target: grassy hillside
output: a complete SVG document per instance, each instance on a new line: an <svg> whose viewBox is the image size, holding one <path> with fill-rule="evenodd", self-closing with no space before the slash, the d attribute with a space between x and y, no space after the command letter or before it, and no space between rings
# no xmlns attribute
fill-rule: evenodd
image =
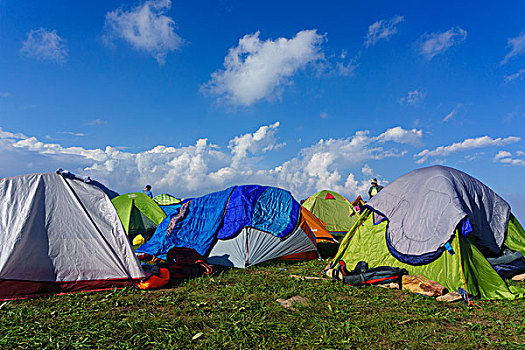
<svg viewBox="0 0 525 350"><path fill-rule="evenodd" d="M231 270L215 276L190 280L168 289L153 291L140 291L132 288L96 293L81 293L22 301L0 303L0 348L46 348L75 349L88 348L121 349L139 348L148 349L295 349L390 348L510 348L525 347L525 300L489 302L480 302L480 309L466 307L464 303L444 304L430 298L401 291L373 287L359 289L326 280L299 280L289 275L317 276L325 262L311 261L296 264L270 263L245 270ZM295 296L304 297L290 309L284 308L276 299L287 299Z"/></svg>

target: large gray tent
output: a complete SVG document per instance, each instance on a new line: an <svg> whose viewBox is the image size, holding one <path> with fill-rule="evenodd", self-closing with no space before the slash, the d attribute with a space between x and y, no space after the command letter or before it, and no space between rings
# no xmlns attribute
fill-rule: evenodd
<svg viewBox="0 0 525 350"><path fill-rule="evenodd" d="M144 277L144 273L134 253L109 197L96 185L82 181L76 178L53 173L45 173L0 179L0 300L25 298L38 295L110 288L127 285Z"/></svg>
<svg viewBox="0 0 525 350"><path fill-rule="evenodd" d="M466 225L470 225L478 247L494 254L498 254L504 241L510 214L510 205L487 186L464 172L446 166L433 166L415 170L397 179L372 198L368 204L376 213L380 213L389 220L387 232L387 242L392 253L400 253L395 257L403 259L404 255L409 261L412 257L433 254L445 245L454 234L454 229L463 219L468 218Z"/></svg>

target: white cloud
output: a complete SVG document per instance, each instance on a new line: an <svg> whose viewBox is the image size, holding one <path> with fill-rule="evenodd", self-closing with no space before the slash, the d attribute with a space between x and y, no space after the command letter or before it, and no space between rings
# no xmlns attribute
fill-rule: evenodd
<svg viewBox="0 0 525 350"><path fill-rule="evenodd" d="M340 54L337 58L336 62L332 63L328 63L327 67L333 64L335 64L334 68L329 73L334 73L345 77L354 76L356 70L359 66L359 61L363 51L359 50L353 57L348 57L348 52L343 49Z"/></svg>
<svg viewBox="0 0 525 350"><path fill-rule="evenodd" d="M369 26L367 35L366 36L364 44L367 48L368 47L375 44L380 40L384 39L387 40L393 35L397 33L396 25L404 20L404 16L396 16L390 19L385 19L377 21Z"/></svg>
<svg viewBox="0 0 525 350"><path fill-rule="evenodd" d="M5 97L3 98L8 97L12 95L8 92L0 92L0 97Z"/></svg>
<svg viewBox="0 0 525 350"><path fill-rule="evenodd" d="M374 173L373 169L367 164L365 164L361 170L363 175L370 177L372 177Z"/></svg>
<svg viewBox="0 0 525 350"><path fill-rule="evenodd" d="M499 151L494 158L494 161L499 161L500 159L507 158L511 157L513 155L510 152L506 151Z"/></svg>
<svg viewBox="0 0 525 350"><path fill-rule="evenodd" d="M146 52L153 56L160 65L164 64L167 54L179 48L185 41L175 33L175 23L171 17L164 15L171 7L171 0L150 0L128 11L117 9L106 14L105 23L105 27L108 32L106 38L111 43L113 38L119 38L124 40L137 50Z"/></svg>
<svg viewBox="0 0 525 350"><path fill-rule="evenodd" d="M318 34L316 30L304 30L299 32L292 39L282 38L263 41L259 39L260 32L246 35L240 39L238 45L229 49L228 53L224 60L224 70L219 70L211 74L211 80L201 87L201 91L212 94L234 106L249 106L264 98L268 99L280 97L284 85L291 84L291 77L309 64L324 60L324 55L320 47L326 38L322 35Z"/></svg>
<svg viewBox="0 0 525 350"><path fill-rule="evenodd" d="M352 59L345 64L344 62L340 61L341 62L336 62L336 71L339 75L347 77L348 76L353 76L356 68L360 65L355 62L358 60Z"/></svg>
<svg viewBox="0 0 525 350"><path fill-rule="evenodd" d="M0 140L12 140L10 141L22 139L28 138L23 134L21 133L13 133L8 131L4 131L0 126Z"/></svg>
<svg viewBox="0 0 525 350"><path fill-rule="evenodd" d="M43 28L29 31L20 51L23 54L29 57L44 61L49 61L57 63L62 63L66 62L68 54L62 38L57 34L56 30L49 31Z"/></svg>
<svg viewBox="0 0 525 350"><path fill-rule="evenodd" d="M508 39L507 47L510 47L510 50L501 62L501 64L505 64L509 61L508 60L518 55L522 55L525 51L525 31L523 31L517 37L511 38Z"/></svg>
<svg viewBox="0 0 525 350"><path fill-rule="evenodd" d="M511 152L505 151L500 150L495 156L493 160L495 162L503 163L504 164L514 166L525 166L525 159L517 158L513 158L513 156ZM524 152L520 151L517 151L516 154L519 158L520 157L524 156Z"/></svg>
<svg viewBox="0 0 525 350"><path fill-rule="evenodd" d="M85 124L86 125L92 126L95 125L102 125L107 124L107 121L105 120L99 119L101 118L97 118L95 119L86 121Z"/></svg>
<svg viewBox="0 0 525 350"><path fill-rule="evenodd" d="M407 96L400 99L400 103L404 103L410 105L414 105L421 101L426 95L425 93L420 90L416 89L408 92Z"/></svg>
<svg viewBox="0 0 525 350"><path fill-rule="evenodd" d="M453 110L446 115L442 120L442 122L447 122L455 116L459 109L460 107L461 109L462 104L457 104L453 109Z"/></svg>
<svg viewBox="0 0 525 350"><path fill-rule="evenodd" d="M423 134L422 130L415 129L407 130L399 126L392 128L388 129L383 133L379 135L376 139L380 142L387 142L389 141L404 144L418 145L421 143L421 139Z"/></svg>
<svg viewBox="0 0 525 350"><path fill-rule="evenodd" d="M86 135L84 133L76 132L64 131L60 131L57 133L62 134L74 136L82 137Z"/></svg>
<svg viewBox="0 0 525 350"><path fill-rule="evenodd" d="M431 157L444 157L452 153L468 150L486 147L495 146L500 146L508 144L517 142L521 140L521 138L512 136L505 138L498 138L494 139L488 136L481 136L483 137L465 139L465 140L461 142L457 142L447 146L440 146L433 150L426 149L418 153L414 158L420 158L415 161L419 164L423 163Z"/></svg>
<svg viewBox="0 0 525 350"><path fill-rule="evenodd" d="M231 151L232 155L232 161L231 166L235 168L242 166L246 166L245 162L248 156L248 152L254 155L259 152L263 153L283 147L286 144L282 143L280 144L276 143L275 133L276 133L280 124L279 122L274 122L276 123L266 126L262 126L253 134L250 133L234 137L229 143L228 147Z"/></svg>
<svg viewBox="0 0 525 350"><path fill-rule="evenodd" d="M508 83L514 80L519 79L521 80L525 74L525 69L520 69L519 71L513 74L508 75L504 77L504 82L507 83Z"/></svg>
<svg viewBox="0 0 525 350"><path fill-rule="evenodd" d="M349 138L323 140L303 149L294 157L277 165L269 165L261 160L265 154L279 149L285 144L277 140L277 134L280 124L276 123L259 127L255 132L236 136L230 140L225 150L205 139L199 139L193 145L178 147L159 145L149 150L136 153L124 151L112 146L107 146L103 149L87 149L80 147L65 147L57 143L44 143L35 138L0 130L0 150L3 154L2 171L8 170L10 175L22 172L51 171L59 167L86 174L120 191L130 191L142 188L146 182L153 184L155 193L169 192L182 197L194 196L218 190L234 184L258 183L277 186L288 189L298 198L302 198L320 189L327 188L352 196L366 193L370 176L382 177L370 168L367 162L393 157L400 157L406 154L407 150L384 147L387 141L400 145L413 142L413 137L421 137L419 131L405 130L397 126L377 135L371 135L369 131L359 131ZM354 174L351 169L358 170Z"/></svg>
<svg viewBox="0 0 525 350"><path fill-rule="evenodd" d="M445 32L431 33L424 34L418 41L419 50L420 54L424 56L429 60L430 60L437 55L445 52L451 47L462 42L466 39L467 35L467 31L459 27L454 27Z"/></svg>

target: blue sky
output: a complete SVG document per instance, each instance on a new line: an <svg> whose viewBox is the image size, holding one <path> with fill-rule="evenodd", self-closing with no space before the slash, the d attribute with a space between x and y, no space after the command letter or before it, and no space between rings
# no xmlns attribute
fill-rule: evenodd
<svg viewBox="0 0 525 350"><path fill-rule="evenodd" d="M120 192L139 190L147 183L152 183L154 193L168 192L182 197L199 195L240 183L270 184L289 189L299 199L327 187L350 197L365 195L371 176L385 184L415 168L441 163L474 175L509 201L520 219L525 222L525 134L525 2L436 2L266 1L259 4L237 1L171 2L167 0L77 2L0 0L0 177L53 170L62 167L97 179Z"/></svg>

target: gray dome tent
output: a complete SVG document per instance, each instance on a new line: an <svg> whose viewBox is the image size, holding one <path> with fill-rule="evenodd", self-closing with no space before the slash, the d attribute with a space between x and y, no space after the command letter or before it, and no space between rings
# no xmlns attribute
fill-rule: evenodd
<svg viewBox="0 0 525 350"><path fill-rule="evenodd" d="M388 219L387 242L391 251L400 261L411 263L414 256L423 256L441 251L446 243L453 237L455 228L464 218L468 218L477 247L493 254L499 254L504 241L510 214L510 205L482 182L461 171L446 166L433 166L415 170L397 179L366 204Z"/></svg>
<svg viewBox="0 0 525 350"><path fill-rule="evenodd" d="M134 253L109 197L97 186L73 176L53 173L20 176L0 179L0 300L19 299L40 295L102 289L124 286L144 277L144 273Z"/></svg>
<svg viewBox="0 0 525 350"><path fill-rule="evenodd" d="M387 186L369 202L360 218L343 239L338 252L332 260L326 273L333 273L343 266L354 267L359 261L366 261L370 267L387 266L404 268L411 274L422 275L439 283L452 292L461 288L479 299L512 299L525 297L525 289L505 283L504 279L523 271L525 262L525 231L517 219L513 216L507 203L488 187L468 174L452 168L441 166L433 166L415 170L398 178ZM509 261L505 255L510 250Z"/></svg>

